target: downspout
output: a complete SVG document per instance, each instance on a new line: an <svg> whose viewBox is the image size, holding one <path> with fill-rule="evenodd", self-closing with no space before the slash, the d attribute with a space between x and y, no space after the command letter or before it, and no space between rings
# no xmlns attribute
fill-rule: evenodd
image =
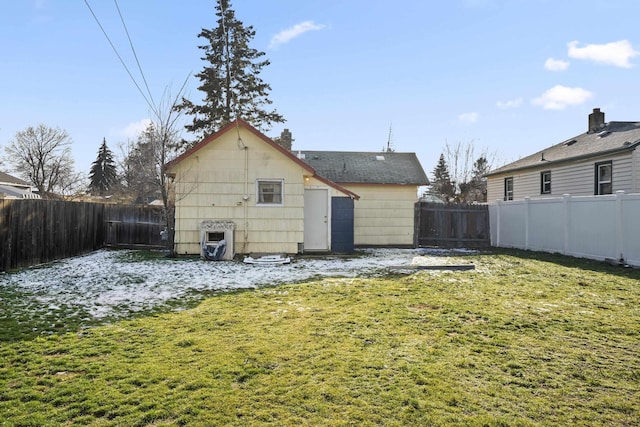
<svg viewBox="0 0 640 427"><path fill-rule="evenodd" d="M248 147L241 138L238 119L236 119L237 145L239 149L244 150L244 193L242 196L242 201L238 203L238 207L241 203L243 207L243 219L244 223L243 228L243 242L242 253L247 254L248 238L248 201L250 200L249 191L249 166Z"/></svg>
<svg viewBox="0 0 640 427"><path fill-rule="evenodd" d="M244 157L245 163L244 168L245 178L245 190L243 198L244 216L244 232L243 247L243 251L246 255L246 251L248 244L248 202L250 198L249 195L249 176L248 147L244 144Z"/></svg>

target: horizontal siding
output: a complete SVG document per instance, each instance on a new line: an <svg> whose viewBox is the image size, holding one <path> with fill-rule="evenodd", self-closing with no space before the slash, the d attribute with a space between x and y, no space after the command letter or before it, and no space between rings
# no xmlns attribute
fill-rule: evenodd
<svg viewBox="0 0 640 427"><path fill-rule="evenodd" d="M234 247L237 253L266 252L280 252L295 253L299 242L303 242L304 224L304 177L306 170L243 128L239 128L240 136L246 149L239 148L237 132L228 132L182 161L174 168L176 192L176 249L178 253L200 254L200 223L204 220L232 220L236 227ZM256 182L260 179L284 180L284 205L262 206L256 204Z"/></svg>
<svg viewBox="0 0 640 427"><path fill-rule="evenodd" d="M416 186L384 185L348 185L347 188L359 195L360 199L354 203L354 244L362 246L374 246L413 245L414 221L414 206L418 199Z"/></svg>
<svg viewBox="0 0 640 427"><path fill-rule="evenodd" d="M526 197L537 198L544 198L566 194L579 195L593 195L595 188L595 164L597 163L611 160L613 167L613 192L619 191L632 192L637 190L638 184L634 185L634 158L629 152L621 155L596 158L586 161L564 164L552 167L541 166L535 169L488 177L487 194L487 201L492 202L504 199L504 178L513 177L514 200L522 199ZM551 170L551 194L540 194L540 173L547 170ZM638 178L636 173L636 184Z"/></svg>
<svg viewBox="0 0 640 427"><path fill-rule="evenodd" d="M391 228L389 233L385 233L384 230L379 230L379 234L375 234L368 236L365 241L364 238L362 242L354 241L354 245L365 246L413 246L413 233L408 233L398 234L396 228ZM361 234L362 236L365 230L358 230L357 227L354 231L355 235Z"/></svg>
<svg viewBox="0 0 640 427"><path fill-rule="evenodd" d="M502 175L494 177L487 177L487 202L493 202L499 200L503 200L504 196L504 179L505 175Z"/></svg>
<svg viewBox="0 0 640 427"><path fill-rule="evenodd" d="M298 235L286 235L283 237L292 239L294 241L278 241L283 239L277 239L273 241L252 241L250 244L250 250L246 253L284 253L293 254L298 252L298 245L294 242ZM176 237L180 236L181 243L176 250L177 253L183 255L194 255L200 253L199 232L189 231L181 231L176 233ZM234 237L236 242L242 242L243 236L241 232L236 232ZM242 253L237 250L236 253ZM257 238L261 236L253 236Z"/></svg>

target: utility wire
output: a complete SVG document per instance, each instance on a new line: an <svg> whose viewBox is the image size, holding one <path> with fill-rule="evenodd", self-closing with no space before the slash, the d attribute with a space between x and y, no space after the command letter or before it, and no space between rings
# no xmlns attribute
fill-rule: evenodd
<svg viewBox="0 0 640 427"><path fill-rule="evenodd" d="M152 104L155 106L156 105L146 79L135 49L131 38L126 25L117 0L114 0L114 2L120 18L126 34L133 54L148 94Z"/></svg>
<svg viewBox="0 0 640 427"><path fill-rule="evenodd" d="M148 105L154 113L158 116L158 113L143 91L138 84L131 72L122 58L103 27L100 22L87 0L84 0L84 2L90 11L96 22L102 31L117 57L138 90Z"/></svg>

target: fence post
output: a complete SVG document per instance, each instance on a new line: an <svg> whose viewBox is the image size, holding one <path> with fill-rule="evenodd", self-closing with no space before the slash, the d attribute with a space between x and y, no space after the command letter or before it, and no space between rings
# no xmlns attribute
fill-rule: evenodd
<svg viewBox="0 0 640 427"><path fill-rule="evenodd" d="M529 241L530 219L530 196L529 198L528 196L524 198L525 210L525 250L529 250Z"/></svg>
<svg viewBox="0 0 640 427"><path fill-rule="evenodd" d="M420 219L421 203L417 201L414 205L414 235L413 244L414 248L419 248L420 223Z"/></svg>
<svg viewBox="0 0 640 427"><path fill-rule="evenodd" d="M501 244L501 208L502 200L498 199L496 202L496 239L495 246L500 248Z"/></svg>
<svg viewBox="0 0 640 427"><path fill-rule="evenodd" d="M564 235L563 254L567 255L569 251L570 237L570 220L569 205L571 198L571 194L563 194L563 203L564 225Z"/></svg>
<svg viewBox="0 0 640 427"><path fill-rule="evenodd" d="M625 193L622 189L621 191L616 191L616 253L620 262L624 262L624 256L622 248L624 247L623 242L624 238L623 227L623 200Z"/></svg>

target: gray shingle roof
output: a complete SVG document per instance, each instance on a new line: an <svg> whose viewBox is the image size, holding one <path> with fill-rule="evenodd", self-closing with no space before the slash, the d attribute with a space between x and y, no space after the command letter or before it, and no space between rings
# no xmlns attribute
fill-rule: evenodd
<svg viewBox="0 0 640 427"><path fill-rule="evenodd" d="M589 133L584 133L496 169L490 172L487 176L524 169L541 167L555 163L583 159L635 149L640 143L640 122L609 122L597 132Z"/></svg>
<svg viewBox="0 0 640 427"><path fill-rule="evenodd" d="M20 179L0 171L0 183L16 185L22 187L30 188L29 187L29 183Z"/></svg>
<svg viewBox="0 0 640 427"><path fill-rule="evenodd" d="M429 181L415 153L379 152L346 152L324 151L300 151L294 150L294 154L304 154L302 160L314 168L319 175L338 184L394 184L417 185L428 185Z"/></svg>

